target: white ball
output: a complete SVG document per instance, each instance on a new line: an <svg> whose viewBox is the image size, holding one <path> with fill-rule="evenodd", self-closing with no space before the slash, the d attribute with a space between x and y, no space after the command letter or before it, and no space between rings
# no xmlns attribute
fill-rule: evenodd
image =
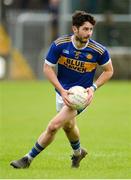
<svg viewBox="0 0 131 180"><path fill-rule="evenodd" d="M88 92L87 94L86 89L81 86L74 86L72 87L68 90L72 93L70 94L69 95L69 99L72 104L71 108L72 106L72 108L77 110L81 110L85 108L85 101L86 103L88 96Z"/></svg>

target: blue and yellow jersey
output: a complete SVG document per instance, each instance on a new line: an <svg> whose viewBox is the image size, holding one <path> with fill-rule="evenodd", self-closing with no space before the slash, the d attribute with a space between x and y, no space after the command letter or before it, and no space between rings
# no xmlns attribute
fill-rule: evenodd
<svg viewBox="0 0 131 180"><path fill-rule="evenodd" d="M60 83L63 87L63 88L68 89L73 86L77 85L82 86L86 88L91 86L93 82L93 80L97 66L98 65L103 65L107 64L110 60L110 57L108 52L106 48L90 38L85 47L80 49L76 48L74 43L73 42L73 35L67 35L59 38L52 43L50 47L46 57L45 62L46 63L51 66L56 66L54 65L58 64L58 72L57 76Z"/></svg>

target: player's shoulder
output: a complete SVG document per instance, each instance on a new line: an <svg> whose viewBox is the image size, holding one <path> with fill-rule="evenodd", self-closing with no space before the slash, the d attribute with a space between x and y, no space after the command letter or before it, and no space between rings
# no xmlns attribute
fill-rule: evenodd
<svg viewBox="0 0 131 180"><path fill-rule="evenodd" d="M95 41L91 39L90 39L88 44L88 48L89 47L96 51L102 55L106 50L107 52L107 48L101 44L96 41Z"/></svg>
<svg viewBox="0 0 131 180"><path fill-rule="evenodd" d="M60 37L57 38L54 42L56 46L63 44L65 44L71 42L71 35L70 34L68 35L64 35Z"/></svg>

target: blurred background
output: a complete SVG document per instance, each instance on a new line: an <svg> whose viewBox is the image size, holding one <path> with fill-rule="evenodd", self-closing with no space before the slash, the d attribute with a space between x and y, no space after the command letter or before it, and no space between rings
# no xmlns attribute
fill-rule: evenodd
<svg viewBox="0 0 131 180"><path fill-rule="evenodd" d="M110 51L115 71L114 74L113 79L120 79L131 80L131 0L62 0L0 0L0 80L21 80L44 79L44 76L42 72L42 67L45 56L51 41L55 40L58 36L66 34L71 32L71 19L72 13L76 10L84 10L94 15L97 21L93 36L93 39L106 46Z"/></svg>

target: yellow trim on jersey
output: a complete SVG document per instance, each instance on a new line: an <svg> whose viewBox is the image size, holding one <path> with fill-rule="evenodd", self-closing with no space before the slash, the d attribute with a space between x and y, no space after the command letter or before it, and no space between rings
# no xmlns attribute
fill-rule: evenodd
<svg viewBox="0 0 131 180"><path fill-rule="evenodd" d="M71 40L66 40L62 41L56 44L57 45L63 44L64 43L71 42Z"/></svg>
<svg viewBox="0 0 131 180"><path fill-rule="evenodd" d="M64 36L66 37L61 37L55 40L55 42L58 42L65 39L71 39L71 37L69 36Z"/></svg>
<svg viewBox="0 0 131 180"><path fill-rule="evenodd" d="M82 73L94 71L92 70L96 69L97 65L97 63L86 62L74 59L68 58L64 56L61 56L58 61L59 64L63 65L69 69L71 69L78 72Z"/></svg>
<svg viewBox="0 0 131 180"><path fill-rule="evenodd" d="M70 40L71 42L71 39L69 38L63 38L65 39L56 40L55 42L56 44L61 42L62 41Z"/></svg>
<svg viewBox="0 0 131 180"><path fill-rule="evenodd" d="M71 37L69 36L65 36L67 37L61 37L56 40L55 39L55 43L56 45L61 44L62 41L62 43L65 42L70 42L71 41Z"/></svg>
<svg viewBox="0 0 131 180"><path fill-rule="evenodd" d="M101 55L105 52L103 51L102 51L97 47L93 45L91 45L90 43L86 46L89 47L95 50L101 54Z"/></svg>
<svg viewBox="0 0 131 180"><path fill-rule="evenodd" d="M95 44L91 42L88 43L92 45L93 45L98 48L103 52L104 52L104 50L99 44Z"/></svg>

